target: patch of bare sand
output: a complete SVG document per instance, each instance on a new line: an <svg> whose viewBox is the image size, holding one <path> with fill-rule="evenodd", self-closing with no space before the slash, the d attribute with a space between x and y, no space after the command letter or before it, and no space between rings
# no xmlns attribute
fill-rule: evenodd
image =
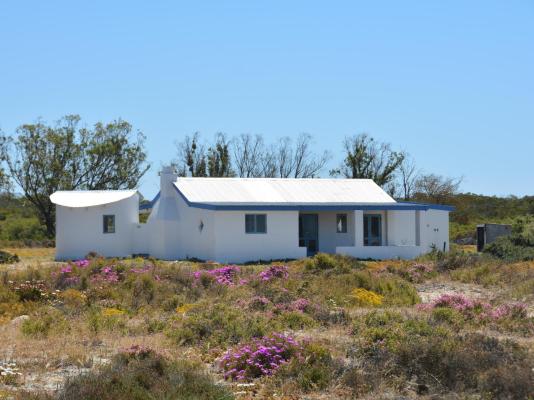
<svg viewBox="0 0 534 400"><path fill-rule="evenodd" d="M500 290L497 288L488 288L475 284L471 284L453 281L431 281L414 285L423 303L427 303L432 301L444 294L462 294L470 298L490 301L496 298L500 294Z"/></svg>

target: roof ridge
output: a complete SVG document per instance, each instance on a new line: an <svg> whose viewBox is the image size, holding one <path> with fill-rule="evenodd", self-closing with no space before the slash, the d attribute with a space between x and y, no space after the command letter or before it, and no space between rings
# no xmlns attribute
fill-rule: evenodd
<svg viewBox="0 0 534 400"><path fill-rule="evenodd" d="M177 177L176 180L199 180L197 181L206 180L267 180L294 181L337 181L342 182L365 181L375 181L369 178L282 178L278 177L274 178L268 177Z"/></svg>
<svg viewBox="0 0 534 400"><path fill-rule="evenodd" d="M53 193L92 193L111 192L134 192L139 190L137 189L119 189L99 190L92 190L85 189L81 190L58 190Z"/></svg>

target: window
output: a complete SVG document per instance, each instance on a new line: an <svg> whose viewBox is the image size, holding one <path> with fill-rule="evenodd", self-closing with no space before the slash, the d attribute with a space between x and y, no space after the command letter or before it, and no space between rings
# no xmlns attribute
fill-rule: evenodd
<svg viewBox="0 0 534 400"><path fill-rule="evenodd" d="M266 214L245 214L245 233L266 233Z"/></svg>
<svg viewBox="0 0 534 400"><path fill-rule="evenodd" d="M380 214L364 214L364 246L382 246L382 234L381 223L382 219Z"/></svg>
<svg viewBox="0 0 534 400"><path fill-rule="evenodd" d="M103 218L103 232L106 233L115 233L115 216L113 215L104 215Z"/></svg>
<svg viewBox="0 0 534 400"><path fill-rule="evenodd" d="M347 233L347 215L345 214L337 214L336 219L336 232L339 233Z"/></svg>

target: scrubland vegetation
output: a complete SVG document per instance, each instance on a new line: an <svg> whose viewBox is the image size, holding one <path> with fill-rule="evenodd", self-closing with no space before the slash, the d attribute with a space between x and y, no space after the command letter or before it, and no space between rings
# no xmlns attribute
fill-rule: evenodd
<svg viewBox="0 0 534 400"><path fill-rule="evenodd" d="M534 220L530 217L510 217L514 233L486 247L482 255L455 245L450 253L435 252L413 261L394 260L375 262L324 254L293 262L256 265L224 265L192 261L166 262L150 259L105 259L93 254L82 260L60 263L53 262L53 248L31 248L48 243L34 216L26 213L20 199L4 198L0 237L7 246L0 254L0 398L46 400L61 399L246 399L250 398L371 399L411 398L432 399L533 399L534 391ZM518 213L531 203L517 200ZM480 217L473 214L464 227ZM456 220L466 214L460 207Z"/></svg>
<svg viewBox="0 0 534 400"><path fill-rule="evenodd" d="M68 263L56 263L46 260L2 266L0 279L0 398L29 399L193 399L274 398L408 398L531 399L534 392L534 262L500 260L490 255L479 255L456 250L449 254L434 253L414 261L363 262L350 258L323 254L284 264L235 266L195 262L165 262L148 259L106 259L95 257ZM428 285L445 286L447 293L423 291Z"/></svg>

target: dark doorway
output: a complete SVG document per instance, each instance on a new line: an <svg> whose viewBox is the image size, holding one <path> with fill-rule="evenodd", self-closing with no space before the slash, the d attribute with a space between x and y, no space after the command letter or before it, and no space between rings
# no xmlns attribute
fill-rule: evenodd
<svg viewBox="0 0 534 400"><path fill-rule="evenodd" d="M485 228L482 224L482 226L477 226L477 251L480 252L483 250L485 243Z"/></svg>
<svg viewBox="0 0 534 400"><path fill-rule="evenodd" d="M382 218L380 214L364 214L364 246L382 246Z"/></svg>
<svg viewBox="0 0 534 400"><path fill-rule="evenodd" d="M318 214L299 214L299 247L307 247L307 255L312 256L318 252Z"/></svg>

